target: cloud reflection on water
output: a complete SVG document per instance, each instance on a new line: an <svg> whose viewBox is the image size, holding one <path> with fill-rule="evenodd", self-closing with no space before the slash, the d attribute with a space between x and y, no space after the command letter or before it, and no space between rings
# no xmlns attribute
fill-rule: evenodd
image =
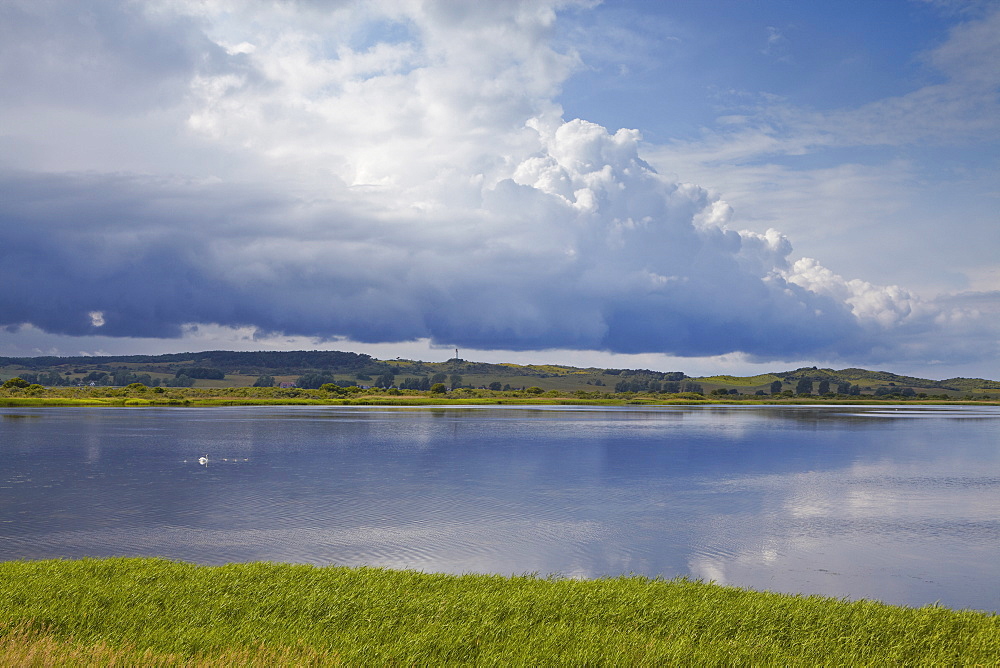
<svg viewBox="0 0 1000 668"><path fill-rule="evenodd" d="M1000 541L1000 522L995 511L1000 505L1000 478L996 474L996 458L991 462L976 461L943 450L933 461L902 463L891 460L856 462L842 470L735 479L720 483L720 487L744 491L762 491L769 500L762 512L747 516L714 516L699 539L705 544L743 544L747 547L732 555L712 555L695 549L688 564L694 576L720 583L790 592L817 592L836 597L863 597L921 606L939 600L944 604L994 610L1000 607L1000 586L988 562Z"/></svg>

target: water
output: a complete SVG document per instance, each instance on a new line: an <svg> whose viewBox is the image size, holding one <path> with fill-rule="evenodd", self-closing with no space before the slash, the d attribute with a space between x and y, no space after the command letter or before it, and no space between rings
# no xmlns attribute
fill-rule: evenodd
<svg viewBox="0 0 1000 668"><path fill-rule="evenodd" d="M581 578L628 573L669 577L684 575L750 588L885 601L916 606L937 602L950 607L1000 611L1000 408L820 407L568 408L477 407L471 408L254 407L194 409L0 409L0 559L130 555L160 556L209 564L255 560L354 565L365 564L439 572L554 573Z"/></svg>

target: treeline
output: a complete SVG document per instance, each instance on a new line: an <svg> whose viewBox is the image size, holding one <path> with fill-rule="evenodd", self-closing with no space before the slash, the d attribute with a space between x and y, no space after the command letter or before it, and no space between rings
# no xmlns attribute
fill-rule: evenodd
<svg viewBox="0 0 1000 668"><path fill-rule="evenodd" d="M226 375L221 370L195 367L181 370L176 373L174 378L161 379L148 373L138 373L123 369L106 371L95 370L80 378L73 378L55 371L50 371L37 373L31 372L20 373L18 377L30 384L36 384L49 387L65 387L85 385L122 387L135 383L151 387L192 387L197 379L206 379L221 380Z"/></svg>
<svg viewBox="0 0 1000 668"><path fill-rule="evenodd" d="M167 366L180 370L179 365L219 369L229 373L240 371L247 373L267 370L276 374L294 373L306 369L332 370L349 372L367 370L378 373L386 369L388 365L365 354L337 351L262 351L250 352L228 351L205 351L207 352L152 355L44 357L0 357L0 366L17 366L28 369L38 369L68 365L85 366L124 364L135 364Z"/></svg>
<svg viewBox="0 0 1000 668"><path fill-rule="evenodd" d="M30 384L52 387L64 387L84 385L107 386L123 386L135 383L140 383L149 387L156 387L161 385L161 379L146 373L136 373L125 370L108 371L94 371L79 379L69 377L54 371L37 373L29 372L20 373L18 377ZM181 383L174 385L168 378L164 385L186 387L193 385L193 379L189 384Z"/></svg>
<svg viewBox="0 0 1000 668"><path fill-rule="evenodd" d="M937 381L857 368L837 370L809 367L769 375L767 380L780 379L769 386L752 382L753 390L744 390L750 380L725 376L693 379L682 372L662 372L645 369L586 369L556 365L512 365L472 362L456 357L440 363L405 360L380 361L365 354L337 351L211 351L160 355L0 357L1 367L16 367L15 374L42 386L61 387L85 384L122 386L137 382L150 386L190 387L196 380L246 382L231 378L235 375L257 377L256 387L268 387L276 384L275 377L297 378L297 386L314 389L324 384L422 390L441 384L452 390L464 387L462 377L478 376L476 384L500 391L512 385L574 386L574 377L581 385L604 388L617 393L668 393L701 392L703 383L712 389L724 384L727 394L778 395L911 396L944 391L971 394L1000 389L999 381L970 378L955 378ZM546 383L533 380L554 377L567 378L569 382ZM5 376L14 375L5 369Z"/></svg>
<svg viewBox="0 0 1000 668"><path fill-rule="evenodd" d="M187 354L186 358L200 365L222 369L228 372L240 371L247 373L256 370L267 370L276 375L285 375L296 370L311 369L347 372L353 372L366 369L380 370L388 366L366 354L336 351L272 351L250 352L211 351L205 353Z"/></svg>
<svg viewBox="0 0 1000 668"><path fill-rule="evenodd" d="M808 378L801 378L796 382L795 394L804 395L812 394L815 384L817 393L821 395L825 395L833 392L837 394L849 396L856 396L861 394L861 387L847 382L839 382L834 385L827 379L821 379L818 382ZM776 381L771 384L771 394L780 394L782 385L780 381Z"/></svg>
<svg viewBox="0 0 1000 668"><path fill-rule="evenodd" d="M184 375L173 378L165 378L153 377L145 373L136 373L125 370L119 370L111 372L94 371L83 378L81 384L86 385L122 387L136 383L151 387L191 387L195 384L194 378Z"/></svg>
<svg viewBox="0 0 1000 668"><path fill-rule="evenodd" d="M897 388L901 394L903 388L911 388L916 392L920 390L974 391L994 389L1000 389L1000 382L979 378L968 378L956 377L938 381L896 374L884 371L871 371L860 368L848 368L840 370L822 369L815 367L806 367L792 371L773 374L789 382L797 382L801 380L810 380L817 384L826 381L834 385L848 384L862 386L869 384L884 384L892 388ZM878 391L868 387L869 391Z"/></svg>
<svg viewBox="0 0 1000 668"><path fill-rule="evenodd" d="M361 382L366 386L385 389L415 390L426 391L431 390L434 385L440 384L453 390L462 388L463 379L461 375L439 373L414 377L407 377L398 382L395 374L390 371L373 378L365 374L357 374L357 381L336 380L333 374L327 373L310 373L300 376L295 383L296 387L304 389L318 389L325 385L330 384L342 387L359 386ZM254 386L266 387L272 386L274 382L273 377L260 376ZM498 383L492 383L490 389L502 390Z"/></svg>
<svg viewBox="0 0 1000 668"><path fill-rule="evenodd" d="M704 393L702 385L698 383L690 381L666 381L642 379L633 379L631 380L622 380L615 384L614 389L615 393L631 392L635 393L640 392L670 393L691 392L700 394Z"/></svg>
<svg viewBox="0 0 1000 668"><path fill-rule="evenodd" d="M221 369L205 367L192 367L180 369L175 373L175 377L178 378L185 376L192 379L201 379L222 380L225 376L225 372Z"/></svg>
<svg viewBox="0 0 1000 668"><path fill-rule="evenodd" d="M45 386L73 386L79 384L77 380L64 376L58 372L53 371L48 372L34 373L21 373L18 377L30 384L37 384Z"/></svg>
<svg viewBox="0 0 1000 668"><path fill-rule="evenodd" d="M688 392L703 394L703 389L700 384L687 380L688 376L682 372L658 372L646 369L605 369L603 373L621 378L614 386L614 391L618 393L633 392L671 393Z"/></svg>
<svg viewBox="0 0 1000 668"><path fill-rule="evenodd" d="M624 378L642 379L652 381L670 381L672 382L685 380L689 378L684 372L659 372L646 369L604 369L603 374L618 376Z"/></svg>

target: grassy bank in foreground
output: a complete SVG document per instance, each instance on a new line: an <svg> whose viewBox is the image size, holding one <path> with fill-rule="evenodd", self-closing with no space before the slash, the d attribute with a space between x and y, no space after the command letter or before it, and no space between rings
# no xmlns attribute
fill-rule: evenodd
<svg viewBox="0 0 1000 668"><path fill-rule="evenodd" d="M814 664L943 665L995 664L1000 658L1000 616L930 607L911 609L864 601L854 602L753 592L682 580L654 581L642 578L619 578L584 581L476 575L452 576L369 568L317 567L261 563L206 567L154 559L0 562L0 665L105 663L179 665L195 662L271 665L275 663L369 665L487 664L648 665L680 662L712 665L748 663Z"/></svg>

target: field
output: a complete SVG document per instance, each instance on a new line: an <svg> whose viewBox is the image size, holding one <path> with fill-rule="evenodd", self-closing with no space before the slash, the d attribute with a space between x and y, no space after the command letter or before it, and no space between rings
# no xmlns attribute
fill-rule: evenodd
<svg viewBox="0 0 1000 668"><path fill-rule="evenodd" d="M368 568L323 567L256 563L208 567L162 560L117 558L101 560L19 562L0 563L0 665L192 665L332 665L740 665L995 665L1000 656L1000 616L932 607L913 609L876 603L762 593L684 580L667 581L630 577L590 580L480 575L449 576Z"/></svg>

